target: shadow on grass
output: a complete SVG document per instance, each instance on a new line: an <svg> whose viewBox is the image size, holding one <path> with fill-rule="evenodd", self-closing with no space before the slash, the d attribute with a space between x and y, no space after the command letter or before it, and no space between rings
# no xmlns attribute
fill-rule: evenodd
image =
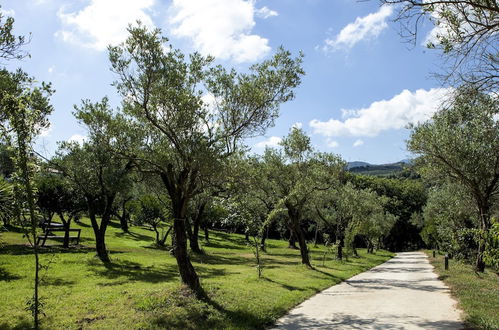
<svg viewBox="0 0 499 330"><path fill-rule="evenodd" d="M239 306L234 309L230 309L223 306L213 299L211 294L202 291L197 297L192 291L187 288L182 286L177 288L166 290L146 296L141 300L137 301L136 308L142 312L146 313L140 328L183 329L263 329L265 325L269 325L274 321L269 317L264 317L246 310L245 306Z"/></svg>
<svg viewBox="0 0 499 330"><path fill-rule="evenodd" d="M312 270L318 273L322 274L331 278L340 280L342 279L330 273L326 272L323 271L314 267L313 266Z"/></svg>
<svg viewBox="0 0 499 330"><path fill-rule="evenodd" d="M303 291L307 290L306 288L302 288L294 286L293 286L275 281L267 277L263 276L262 279L272 283L280 286L288 290L292 291L299 290L299 291Z"/></svg>
<svg viewBox="0 0 499 330"><path fill-rule="evenodd" d="M121 238L125 238L130 239L136 241L154 241L154 238L150 236L137 233L134 233L130 231L128 233L122 232L118 232L114 233L115 236Z"/></svg>
<svg viewBox="0 0 499 330"><path fill-rule="evenodd" d="M71 280L67 280L60 278L55 278L47 277L42 280L42 282L43 284L49 286L71 286L75 284L76 282Z"/></svg>
<svg viewBox="0 0 499 330"><path fill-rule="evenodd" d="M91 225L80 221L81 222L76 222L74 223L81 227L87 227L87 228L91 227Z"/></svg>
<svg viewBox="0 0 499 330"><path fill-rule="evenodd" d="M11 330L19 330L32 329L33 327L33 322L29 320L26 318L21 318L23 319L18 319L13 326L5 322L1 322L0 325L0 329Z"/></svg>
<svg viewBox="0 0 499 330"><path fill-rule="evenodd" d="M88 247L82 246L73 246L66 249L61 246L57 246L53 245L55 246L50 246L40 247L39 254L68 253L88 253L95 252L95 248ZM29 255L33 254L33 248L27 245L6 245L0 249L0 254L13 255ZM112 253L118 253L120 252L114 251Z"/></svg>
<svg viewBox="0 0 499 330"><path fill-rule="evenodd" d="M5 268L0 267L0 281L3 281L8 282L21 279L22 277L11 273L4 269ZM1 327L0 325L0 329L2 329Z"/></svg>
<svg viewBox="0 0 499 330"><path fill-rule="evenodd" d="M253 258L247 258L242 256L230 255L212 254L206 253L204 254L191 254L189 258L193 261L201 264L220 265L224 264L229 265L244 265L252 262Z"/></svg>
<svg viewBox="0 0 499 330"><path fill-rule="evenodd" d="M154 266L144 266L140 263L124 260L118 260L107 263L102 263L96 259L89 261L90 270L94 272L97 275L109 279L116 279L121 277L125 277L130 281L139 281L143 282L156 283L170 281L177 277L178 277L178 271L176 266L170 265L161 268Z"/></svg>
<svg viewBox="0 0 499 330"><path fill-rule="evenodd" d="M212 239L208 242L203 244L206 247L222 249L238 249L240 250L247 249L247 245L246 245L244 240L240 240L242 241L234 244L234 240L232 240L231 244L224 243L223 241L216 241Z"/></svg>

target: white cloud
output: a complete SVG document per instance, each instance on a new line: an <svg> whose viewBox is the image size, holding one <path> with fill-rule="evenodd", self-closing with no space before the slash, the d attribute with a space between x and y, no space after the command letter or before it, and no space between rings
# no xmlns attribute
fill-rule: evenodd
<svg viewBox="0 0 499 330"><path fill-rule="evenodd" d="M290 127L294 128L301 129L303 125L301 122L297 122L295 123Z"/></svg>
<svg viewBox="0 0 499 330"><path fill-rule="evenodd" d="M399 94L388 100L377 101L372 103L369 107L356 110L352 112L352 116L344 121L333 119L324 122L316 119L312 120L309 124L313 129L314 133L326 136L376 136L382 131L393 129L400 129L405 127L410 123L416 123L424 121L430 118L433 113L438 110L439 106L445 99L450 90L443 88L435 88L427 91L422 89L412 92L408 90L404 90Z"/></svg>
<svg viewBox="0 0 499 330"><path fill-rule="evenodd" d="M234 0L206 0L202 1L192 0L173 0L172 9L174 14L170 22L172 26L171 33L177 37L183 37L191 39L196 49L205 55L209 54L221 59L230 59L236 62L251 62L261 59L271 50L267 39L255 34L250 33L255 24L254 17L259 10L254 8L254 1Z"/></svg>
<svg viewBox="0 0 499 330"><path fill-rule="evenodd" d="M256 15L261 18L266 19L270 17L277 16L278 16L278 13L276 11L272 10L265 6L261 8L256 10Z"/></svg>
<svg viewBox="0 0 499 330"><path fill-rule="evenodd" d="M353 143L353 147L358 147L363 145L364 143L364 141L360 139L358 139Z"/></svg>
<svg viewBox="0 0 499 330"><path fill-rule="evenodd" d="M355 21L345 26L334 38L325 40L325 46L322 48L327 51L332 51L340 49L349 49L355 46L359 41L373 39L379 36L382 31L388 27L386 20L393 12L393 8L390 6L381 6L379 10L376 12L363 17L357 17Z"/></svg>
<svg viewBox="0 0 499 330"><path fill-rule="evenodd" d="M9 10L7 9L0 8L0 14L5 17L14 17L15 15L15 11L12 9Z"/></svg>
<svg viewBox="0 0 499 330"><path fill-rule="evenodd" d="M73 134L68 140L68 142L76 142L81 145L82 144L89 139L87 138L89 137L79 134Z"/></svg>
<svg viewBox="0 0 499 330"><path fill-rule="evenodd" d="M339 146L339 143L337 141L329 139L328 138L326 142L327 146L328 146L332 148L335 148Z"/></svg>
<svg viewBox="0 0 499 330"><path fill-rule="evenodd" d="M259 142L255 144L255 147L259 148L272 147L278 147L280 142L283 140L279 137L275 136L271 136L266 140Z"/></svg>
<svg viewBox="0 0 499 330"><path fill-rule="evenodd" d="M50 66L52 67L49 67L47 71L49 72L47 73L53 73L55 69L55 66Z"/></svg>
<svg viewBox="0 0 499 330"><path fill-rule="evenodd" d="M128 34L126 30L129 23L135 23L138 19L145 25L152 28L154 25L150 16L146 13L154 4L155 0L90 0L89 4L81 10L76 12L65 12L65 7L61 7L57 14L62 23L63 28L56 32L56 36L67 42L72 43L100 51L105 50L109 44L115 45L125 40Z"/></svg>

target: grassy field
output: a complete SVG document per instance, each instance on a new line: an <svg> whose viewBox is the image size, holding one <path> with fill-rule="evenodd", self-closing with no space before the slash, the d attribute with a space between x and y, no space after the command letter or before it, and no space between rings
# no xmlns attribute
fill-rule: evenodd
<svg viewBox="0 0 499 330"><path fill-rule="evenodd" d="M209 296L209 301L197 301L189 291L180 286L175 260L167 251L155 248L153 244L153 231L133 226L129 234L122 233L117 224L113 224L107 231L107 244L112 260L112 264L104 265L95 256L93 245L93 233L86 219L80 226L82 234L81 246L66 250L59 247L61 243L46 241L52 247L44 248L41 260L44 265L50 264L48 271L43 271L44 277L41 293L45 315L42 319L42 329L64 328L68 329L191 328L244 329L263 328L271 324L288 310L316 292L374 266L390 258L392 254L380 250L374 255L366 254L365 250L360 250L360 257L341 262L333 260L331 254L322 268L323 247L311 248L311 257L315 269L308 269L300 264L299 251L286 248L287 242L275 240L268 240L268 252L263 255L263 278L258 279L252 250L246 245L242 236L220 232L212 232L209 243L202 241L205 255L191 255L194 265ZM25 308L26 301L32 294L32 286L34 258L20 233L11 231L0 234L3 245L0 249L0 329L25 328L30 326L31 318Z"/></svg>
<svg viewBox="0 0 499 330"><path fill-rule="evenodd" d="M436 258L432 258L432 251L426 251L430 259L431 264L434 266L440 278L450 287L452 295L459 301L459 307L464 311L465 315L464 319L466 326L472 329L499 329L499 277L491 269L486 269L485 273L481 274L474 271L472 265L461 263L454 260L449 260L449 270L444 270L444 256L437 253Z"/></svg>

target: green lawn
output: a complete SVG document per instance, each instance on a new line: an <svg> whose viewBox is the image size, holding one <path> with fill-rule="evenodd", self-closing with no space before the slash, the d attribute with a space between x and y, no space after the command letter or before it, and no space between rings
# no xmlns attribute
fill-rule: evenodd
<svg viewBox="0 0 499 330"><path fill-rule="evenodd" d="M308 269L300 264L299 251L286 248L287 242L275 240L268 240L268 253L264 254L263 278L258 280L252 250L245 245L243 236L212 231L210 242L201 241L206 254L201 256L192 255L193 262L210 299L206 301L197 301L187 289L181 287L174 258L166 251L153 247L153 231L133 226L130 234L123 234L115 223L107 231L107 244L113 262L105 267L95 256L93 245L93 233L86 219L82 225L82 245L65 250L59 247L61 243L46 241L53 247L43 248L42 263L50 266L44 277L41 293L45 315L42 319L42 329L62 328L69 329L92 328L98 329L161 328L196 328L239 329L262 328L271 324L288 310L316 292L374 266L390 258L392 254L382 250L371 256L361 249L359 258L353 258L346 262L334 261L330 256L322 268L322 248L311 248L312 262L316 269ZM28 328L32 319L25 309L25 303L32 293L32 286L34 257L19 232L3 232L0 237L4 244L0 249L0 328Z"/></svg>
<svg viewBox="0 0 499 330"><path fill-rule="evenodd" d="M453 260L449 260L449 270L444 270L444 256L437 253L436 258L432 258L432 251L426 251L430 259L431 264L434 266L440 278L450 287L452 295L459 301L459 307L464 311L465 315L464 320L467 327L473 329L499 329L499 278L496 273L487 268L483 274L474 272L472 265L466 264Z"/></svg>

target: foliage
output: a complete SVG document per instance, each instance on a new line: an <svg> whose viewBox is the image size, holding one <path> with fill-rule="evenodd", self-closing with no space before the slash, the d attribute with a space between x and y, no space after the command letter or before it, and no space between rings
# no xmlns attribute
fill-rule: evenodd
<svg viewBox="0 0 499 330"><path fill-rule="evenodd" d="M75 106L75 115L79 122L85 125L88 130L88 140L80 144L76 142L62 142L56 156L51 162L71 183L76 194L81 195L85 200L87 211L90 218L96 239L96 250L99 257L103 262L110 262L105 242L105 234L115 206L115 200L118 194L127 189L130 184L129 174L132 169L132 162L116 153L112 152L117 142L116 135L120 132L119 117L115 117L109 107L107 97L100 102L92 103L85 99L80 107ZM101 214L101 221L96 217Z"/></svg>
<svg viewBox="0 0 499 330"><path fill-rule="evenodd" d="M291 100L303 74L301 66L302 56L293 59L290 53L281 49L269 60L251 66L247 73L237 73L234 69L228 70L221 66L213 66L213 57L204 57L197 53L186 56L176 49L163 45L167 40L158 29L150 31L141 24L128 29L130 36L122 45L108 48L112 70L118 78L114 84L124 100L124 112L128 117L125 136L135 136L134 143L121 143L121 151L136 162L140 170L156 174L161 180L171 200L174 223L175 244L174 248L182 281L196 292L202 291L198 278L187 254L186 218L189 205L194 196L202 192L204 187L203 181L210 181L215 176L221 175L227 159L241 148L242 139L260 134L273 125L281 103ZM207 102L206 97L211 98L213 102Z"/></svg>
<svg viewBox="0 0 499 330"><path fill-rule="evenodd" d="M474 210L473 202L469 195L459 184L445 183L430 188L429 190L427 203L423 209L424 224L421 233L421 235L427 246L439 250L446 251L456 258L469 259L476 256L476 242L470 241L467 229L473 229L479 227L478 219Z"/></svg>
<svg viewBox="0 0 499 330"><path fill-rule="evenodd" d="M258 175L262 180L266 180L272 192L277 200L273 206L275 212L268 214L276 217L286 212L286 217L280 217L285 223L292 235L294 235L299 243L303 264L309 266L308 249L303 226L305 221L312 217L316 200L322 193L331 189L339 184L339 179L345 167L345 163L339 156L325 153L315 153L312 148L310 139L301 129L292 128L289 134L281 142L282 150L267 148L260 161L262 172Z"/></svg>
<svg viewBox="0 0 499 330"><path fill-rule="evenodd" d="M487 237L486 236L487 242L487 248L484 253L484 261L498 273L499 273L499 219L492 219L492 225Z"/></svg>
<svg viewBox="0 0 499 330"><path fill-rule="evenodd" d="M32 313L34 320L34 328L39 329L39 317L42 312L39 294L39 286L40 282L39 273L41 266L39 260L37 233L38 218L35 202L35 189L33 181L37 169L33 155L33 145L36 137L43 128L47 128L49 124L46 118L53 109L49 102L50 97L53 92L50 85L42 82L40 86L36 85L34 79L19 69L14 74L4 69L0 71L0 107L2 111L0 115L0 132L2 136L2 140L12 147L12 158L15 170L12 179L15 195L15 210L23 228L25 236L33 249L35 259L34 268L34 287L32 299L29 300L29 309ZM16 56L15 44L12 48L7 47L6 51L8 55L3 57ZM0 41L5 42L4 35L0 35ZM7 33L10 33L11 27L7 27ZM16 42L12 39L7 39L7 42Z"/></svg>
<svg viewBox="0 0 499 330"><path fill-rule="evenodd" d="M14 196L12 186L11 184L1 177L0 178L0 222L1 220L6 227L9 224L14 212Z"/></svg>
<svg viewBox="0 0 499 330"><path fill-rule="evenodd" d="M389 198L384 205L384 210L397 218L397 220L384 240L384 246L392 251L409 250L422 247L422 242L419 234L420 229L411 222L413 214L421 212L426 202L427 194L426 189L422 181L418 179L381 178L377 177L360 175L351 175L347 177L347 181L351 182L358 189L370 189L376 192L380 196L385 196Z"/></svg>
<svg viewBox="0 0 499 330"><path fill-rule="evenodd" d="M0 8L0 59L10 60L17 59L21 59L29 56L28 53L22 50L21 47L28 43L30 39L23 36L17 36L13 34L14 23L14 19L11 17L5 17L4 13Z"/></svg>
<svg viewBox="0 0 499 330"><path fill-rule="evenodd" d="M490 226L491 209L499 192L499 148L499 122L496 118L499 113L499 100L487 94L483 94L473 88L465 86L457 90L455 96L450 105L446 106L434 115L431 120L414 127L408 142L409 150L420 156L419 160L420 170L423 176L431 180L441 180L445 178L464 187L469 195L473 198L475 209L480 220L479 228L486 237ZM476 269L483 272L484 266L482 257L486 248L484 242L480 240L477 254Z"/></svg>
<svg viewBox="0 0 499 330"><path fill-rule="evenodd" d="M13 153L12 148L10 147L5 143L0 143L0 173L4 178L8 178L13 174L15 170L13 160L12 161Z"/></svg>
<svg viewBox="0 0 499 330"><path fill-rule="evenodd" d="M152 227L156 235L156 244L159 246L164 246L169 233L172 227L168 222L171 218L171 212L168 206L156 196L149 194L144 194L132 203L132 218L135 223L139 225L148 225ZM164 228L169 225L169 230Z"/></svg>

